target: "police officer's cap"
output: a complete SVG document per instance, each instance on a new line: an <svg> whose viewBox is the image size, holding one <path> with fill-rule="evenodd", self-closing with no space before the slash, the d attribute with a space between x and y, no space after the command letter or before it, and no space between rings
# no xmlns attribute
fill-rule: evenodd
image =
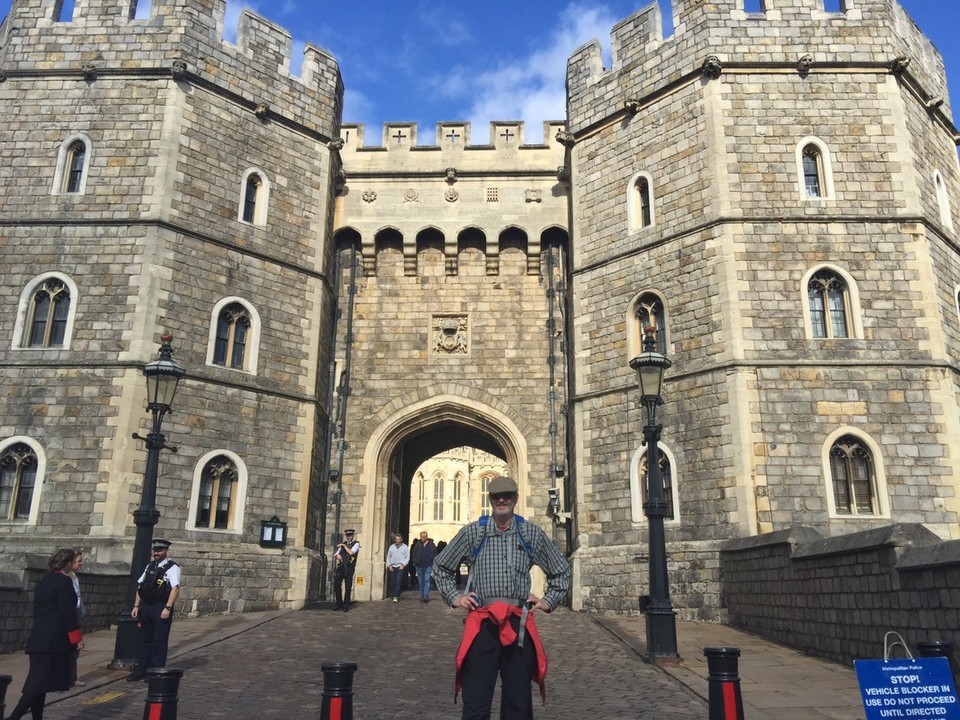
<svg viewBox="0 0 960 720"><path fill-rule="evenodd" d="M348 536L352 536L355 534L355 530L353 529L349 529L345 530L345 535Z"/></svg>
<svg viewBox="0 0 960 720"><path fill-rule="evenodd" d="M154 551L159 550L168 550L172 543L170 541L161 539L157 539L152 541L152 548Z"/></svg>

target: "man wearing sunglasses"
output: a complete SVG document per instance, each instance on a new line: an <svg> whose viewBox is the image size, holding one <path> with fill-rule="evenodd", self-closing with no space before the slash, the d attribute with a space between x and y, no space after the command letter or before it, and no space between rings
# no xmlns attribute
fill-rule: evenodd
<svg viewBox="0 0 960 720"><path fill-rule="evenodd" d="M456 660L457 671L455 697L462 687L463 699L462 720L489 720L498 674L501 679L501 719L506 720L529 720L533 718L531 690L533 680L537 680L543 696L546 659L531 610L550 612L565 601L570 581L569 564L560 549L541 528L525 520L514 512L518 499L518 485L509 476L490 479L488 490L493 514L462 528L435 560L433 570L437 586L448 605L468 611ZM534 564L542 568L548 580L543 599L531 593L530 569ZM462 590L456 586L456 571L464 561L471 565L466 587Z"/></svg>

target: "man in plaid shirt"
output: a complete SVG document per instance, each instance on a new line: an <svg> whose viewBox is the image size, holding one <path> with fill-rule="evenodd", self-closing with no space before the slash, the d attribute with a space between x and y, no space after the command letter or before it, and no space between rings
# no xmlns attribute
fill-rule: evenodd
<svg viewBox="0 0 960 720"><path fill-rule="evenodd" d="M497 675L502 678L501 715L502 720L531 720L532 716L531 680L537 680L543 696L546 659L531 610L550 612L565 600L570 580L569 564L560 549L541 528L525 521L513 512L519 497L517 483L509 477L496 477L489 482L488 489L493 515L461 529L435 560L433 571L437 586L448 605L467 610L463 637L457 652L455 696L463 686L463 720L489 720ZM535 564L542 568L547 576L547 587L543 599L531 593L530 567ZM456 586L456 572L462 562L470 562L471 567L466 589L462 593Z"/></svg>

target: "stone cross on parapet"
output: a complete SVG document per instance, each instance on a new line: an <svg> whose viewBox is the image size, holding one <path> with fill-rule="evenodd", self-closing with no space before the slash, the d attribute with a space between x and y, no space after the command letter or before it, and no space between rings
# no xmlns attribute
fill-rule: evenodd
<svg viewBox="0 0 960 720"><path fill-rule="evenodd" d="M457 133L455 129L451 129L449 133L445 136L451 143L455 143L461 136L461 135Z"/></svg>
<svg viewBox="0 0 960 720"><path fill-rule="evenodd" d="M398 129L395 135L391 136L392 138L396 140L399 145L406 137L406 135L402 133L402 131Z"/></svg>
<svg viewBox="0 0 960 720"><path fill-rule="evenodd" d="M502 139L509 142L512 138L516 137L515 133L511 133L510 128L504 128L503 132L499 135Z"/></svg>

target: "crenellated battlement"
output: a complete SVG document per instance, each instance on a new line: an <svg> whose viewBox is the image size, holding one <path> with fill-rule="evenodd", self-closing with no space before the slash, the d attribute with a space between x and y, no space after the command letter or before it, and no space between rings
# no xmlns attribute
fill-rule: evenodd
<svg viewBox="0 0 960 720"><path fill-rule="evenodd" d="M765 12L744 12L742 0L672 0L674 34L664 38L660 8L655 1L618 23L611 31L612 64L608 69L603 66L600 43L595 40L580 47L569 57L567 70L568 112L573 132L623 109L625 103L638 100L675 81L699 72L708 58L717 58L719 68L748 65L797 68L803 58L810 72L819 72L817 68L860 65L879 69L901 57L910 58L909 72L926 98L943 97L942 111L949 116L950 110L943 61L937 50L895 0L846 0L845 12L825 12L822 0L765 0Z"/></svg>
<svg viewBox="0 0 960 720"><path fill-rule="evenodd" d="M139 69L152 74L178 63L178 80L192 75L239 95L255 106L268 108L331 137L336 135L340 118L343 88L338 66L331 54L312 44L306 47L300 77L291 74L292 35L286 30L245 8L240 16L235 44L223 39L226 0L152 0L150 18L135 19L137 0L77 0L72 17L59 19L60 0L15 0L0 34L0 68L9 78L21 73L52 72L84 72L87 79L121 71L128 75Z"/></svg>
<svg viewBox="0 0 960 720"><path fill-rule="evenodd" d="M399 123L385 123L380 130L379 145L366 144L366 127L362 124L344 124L340 136L344 144L340 151L347 174L361 168L365 171L392 170L441 169L448 167L472 171L517 169L529 167L555 171L557 165L563 162L564 148L556 139L557 133L565 129L565 122L549 121L543 123L543 143L526 144L524 121L492 121L483 143L476 143L471 136L471 122L437 122L434 144L425 145L418 144L418 124L413 122Z"/></svg>

